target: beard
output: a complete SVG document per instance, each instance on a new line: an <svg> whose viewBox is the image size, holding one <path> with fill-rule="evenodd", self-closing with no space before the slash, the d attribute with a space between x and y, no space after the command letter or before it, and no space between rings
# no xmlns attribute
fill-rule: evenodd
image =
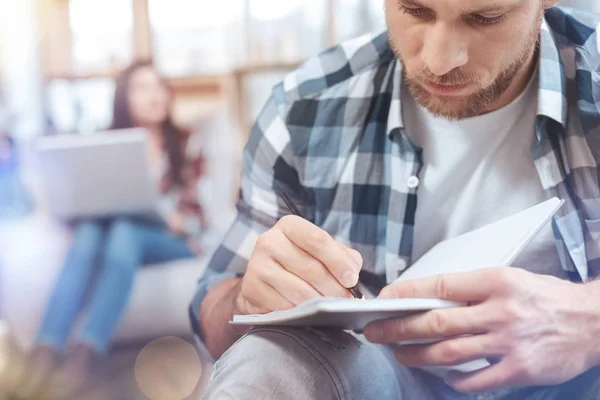
<svg viewBox="0 0 600 400"><path fill-rule="evenodd" d="M491 84L486 85L478 75L457 68L442 76L435 75L426 67L422 67L413 74L409 74L396 45L390 37L390 43L391 47L403 68L404 79L411 94L417 103L434 115L451 120L457 120L469 118L485 113L495 101L497 101L508 88L539 46L539 25L535 25L529 33L520 51L505 66ZM475 85L481 88L473 94L464 96L436 96L427 91L420 82L435 85L446 85L450 86ZM543 17L543 9L538 19L541 25Z"/></svg>

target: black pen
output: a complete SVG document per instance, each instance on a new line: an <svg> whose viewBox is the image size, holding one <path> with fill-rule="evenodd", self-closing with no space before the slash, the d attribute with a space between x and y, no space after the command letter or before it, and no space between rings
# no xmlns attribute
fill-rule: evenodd
<svg viewBox="0 0 600 400"><path fill-rule="evenodd" d="M289 196L285 192L281 191L279 195L288 208L290 212L294 215L299 217L304 218ZM363 295L359 289L358 284L353 287L348 289L355 299L363 299Z"/></svg>

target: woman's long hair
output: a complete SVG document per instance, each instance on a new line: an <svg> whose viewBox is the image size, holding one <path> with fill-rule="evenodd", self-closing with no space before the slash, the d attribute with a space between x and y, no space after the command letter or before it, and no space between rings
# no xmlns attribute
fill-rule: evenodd
<svg viewBox="0 0 600 400"><path fill-rule="evenodd" d="M135 72L142 68L153 67L152 61L137 61L132 64L121 73L116 81L115 93L113 105L113 119L110 129L124 129L133 128L136 126L133 120L129 104L129 86L131 78ZM172 184L179 185L183 184L183 174L182 174L184 159L183 148L182 143L184 139L182 131L173 123L169 112L167 117L162 126L163 144L166 150L169 161L169 172ZM169 86L164 81L165 86Z"/></svg>

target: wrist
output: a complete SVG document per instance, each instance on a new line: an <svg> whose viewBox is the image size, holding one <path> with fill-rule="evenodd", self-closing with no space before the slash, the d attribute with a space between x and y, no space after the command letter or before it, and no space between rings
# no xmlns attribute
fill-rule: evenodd
<svg viewBox="0 0 600 400"><path fill-rule="evenodd" d="M203 340L212 356L216 359L220 357L234 342L245 333L248 329L228 324L236 312L236 302L238 290L238 279L232 279L224 282L211 289L206 296L201 306L200 313L200 323L203 334Z"/></svg>
<svg viewBox="0 0 600 400"><path fill-rule="evenodd" d="M233 315L249 315L247 303L242 291L242 279L239 279L232 292L233 304Z"/></svg>
<svg viewBox="0 0 600 400"><path fill-rule="evenodd" d="M600 308L598 304L600 301L600 280L597 280L583 285L580 285L586 289L586 304L589 311L589 321L587 328L586 340L588 340L590 345L590 367L600 366Z"/></svg>

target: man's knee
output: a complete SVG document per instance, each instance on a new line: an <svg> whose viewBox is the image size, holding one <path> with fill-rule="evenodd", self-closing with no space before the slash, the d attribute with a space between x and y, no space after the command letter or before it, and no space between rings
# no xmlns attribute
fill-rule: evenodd
<svg viewBox="0 0 600 400"><path fill-rule="evenodd" d="M576 387L580 388L582 392L578 398L582 400L600 400L600 366L592 369L582 376L582 381L576 383Z"/></svg>
<svg viewBox="0 0 600 400"><path fill-rule="evenodd" d="M216 362L207 399L225 399L229 398L250 399L274 399L278 398L297 399L336 399L342 397L342 384L334 366L336 356L344 358L359 350L360 342L351 335L341 331L327 332L303 328L261 328L253 331L241 339Z"/></svg>

